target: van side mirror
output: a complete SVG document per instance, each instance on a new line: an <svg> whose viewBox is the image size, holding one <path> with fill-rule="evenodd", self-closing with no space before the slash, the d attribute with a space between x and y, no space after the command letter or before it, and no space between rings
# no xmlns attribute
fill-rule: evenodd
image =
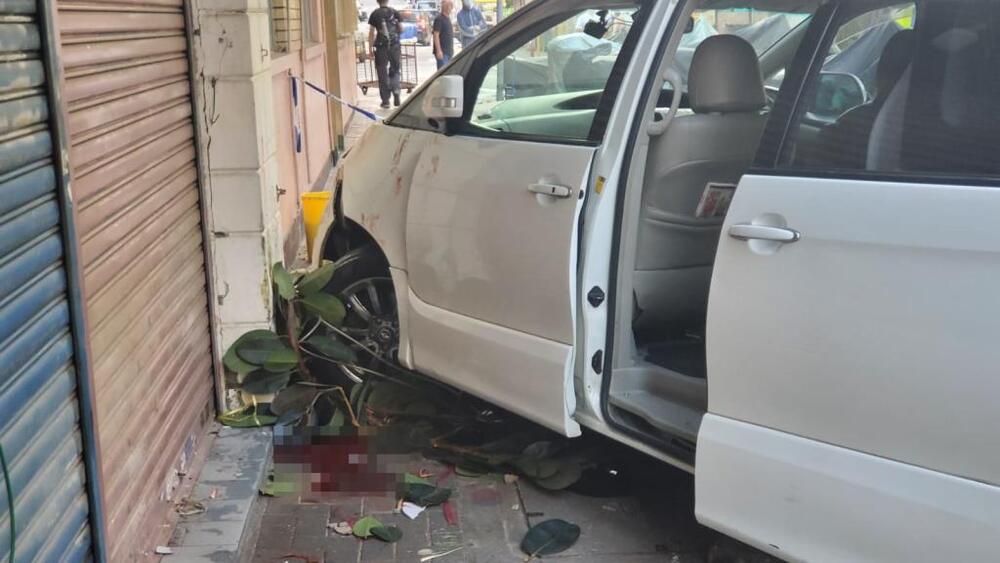
<svg viewBox="0 0 1000 563"><path fill-rule="evenodd" d="M434 79L425 92L422 105L424 116L429 119L439 120L462 117L464 112L464 78L459 75L442 75Z"/></svg>
<svg viewBox="0 0 1000 563"><path fill-rule="evenodd" d="M834 121L846 112L869 101L868 94L862 81L856 76L850 73L828 72L824 71L820 73L816 97L808 112L815 118L824 121Z"/></svg>

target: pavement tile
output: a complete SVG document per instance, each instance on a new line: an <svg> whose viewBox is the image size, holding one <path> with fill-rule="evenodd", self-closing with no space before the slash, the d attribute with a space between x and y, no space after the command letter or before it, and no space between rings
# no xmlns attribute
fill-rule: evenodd
<svg viewBox="0 0 1000 563"><path fill-rule="evenodd" d="M531 526L556 517L581 526L582 532L579 540L565 555L601 555L605 557L647 554L654 555L663 553L662 538L665 528L655 514L644 510L635 498L599 498L587 497L566 491L554 492L543 490L524 480L518 483Z"/></svg>
<svg viewBox="0 0 1000 563"><path fill-rule="evenodd" d="M355 562L360 560L360 552L363 542L352 536L341 536L336 534L332 534L324 541L324 561L328 563Z"/></svg>
<svg viewBox="0 0 1000 563"><path fill-rule="evenodd" d="M300 537L314 537L325 538L327 534L327 526L331 509L329 505L323 504L318 504L314 505L300 505L294 516L295 520L294 526L296 539Z"/></svg>
<svg viewBox="0 0 1000 563"><path fill-rule="evenodd" d="M224 522L205 522L185 524L181 547L195 547L236 545L240 543L245 523L241 521L228 521Z"/></svg>
<svg viewBox="0 0 1000 563"><path fill-rule="evenodd" d="M174 547L173 552L167 560L171 563L201 563L207 561L214 563L237 563L237 551L238 547L236 545L222 546L213 545L209 546Z"/></svg>
<svg viewBox="0 0 1000 563"><path fill-rule="evenodd" d="M502 476L492 475L478 479L458 478L460 493L456 500L456 507L464 537L471 560L480 563L503 563L520 560L522 555L518 546L527 528L526 520L520 506L520 500L515 486L503 482Z"/></svg>

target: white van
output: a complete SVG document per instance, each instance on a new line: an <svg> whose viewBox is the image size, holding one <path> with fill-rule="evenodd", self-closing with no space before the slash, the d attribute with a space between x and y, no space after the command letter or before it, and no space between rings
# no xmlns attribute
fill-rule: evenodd
<svg viewBox="0 0 1000 563"><path fill-rule="evenodd" d="M1000 561L1000 2L993 0L852 1L848 0L538 0L483 36L389 118L369 130L344 161L331 223L314 258L342 261L333 288L350 304L349 330L370 349L571 437L588 427L696 474L696 513L699 521L785 559L820 561Z"/></svg>

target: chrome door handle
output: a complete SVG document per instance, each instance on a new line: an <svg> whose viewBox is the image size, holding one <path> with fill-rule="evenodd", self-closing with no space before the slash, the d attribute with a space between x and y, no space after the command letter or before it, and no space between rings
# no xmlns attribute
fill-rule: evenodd
<svg viewBox="0 0 1000 563"><path fill-rule="evenodd" d="M789 228L768 226L764 225L742 224L730 226L729 233L730 237L740 240L763 240L784 243L793 243L799 240L801 236L799 232Z"/></svg>
<svg viewBox="0 0 1000 563"><path fill-rule="evenodd" d="M534 193L560 198L569 198L572 194L572 188L560 185L543 183L535 183L528 186L528 191Z"/></svg>

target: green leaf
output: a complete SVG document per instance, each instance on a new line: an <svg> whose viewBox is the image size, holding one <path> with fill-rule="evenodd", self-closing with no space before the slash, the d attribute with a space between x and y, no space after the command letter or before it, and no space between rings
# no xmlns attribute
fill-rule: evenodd
<svg viewBox="0 0 1000 563"><path fill-rule="evenodd" d="M280 341L280 337L272 331L266 330L256 330L244 334L233 343L226 352L223 359L225 366L232 371L239 374L246 374L260 368L260 364L255 364L247 361L238 354L239 350L264 341Z"/></svg>
<svg viewBox="0 0 1000 563"><path fill-rule="evenodd" d="M279 295L286 300L291 300L295 298L296 294L296 290L292 276L284 267L281 263L275 263L272 268L272 278L274 283L278 290Z"/></svg>
<svg viewBox="0 0 1000 563"><path fill-rule="evenodd" d="M329 336L318 334L310 337L305 343L310 347L311 351L315 352L336 362L353 363L357 361L357 356L353 349L341 342Z"/></svg>
<svg viewBox="0 0 1000 563"><path fill-rule="evenodd" d="M346 310L342 302L336 297L323 293L316 293L303 297L300 301L306 311L318 317L333 326L338 327L341 325L346 315Z"/></svg>
<svg viewBox="0 0 1000 563"><path fill-rule="evenodd" d="M449 499L452 493L451 489L445 488L437 488L432 485L417 483L407 483L405 490L404 499L418 505L427 507L438 505Z"/></svg>
<svg viewBox="0 0 1000 563"><path fill-rule="evenodd" d="M406 473L404 476L404 484L416 484L431 485L431 483L426 479L410 473Z"/></svg>
<svg viewBox="0 0 1000 563"><path fill-rule="evenodd" d="M269 426L274 425L277 419L273 416L269 415L256 414L253 405L241 408L218 415L217 420L223 425L235 428L251 428Z"/></svg>
<svg viewBox="0 0 1000 563"><path fill-rule="evenodd" d="M463 465L455 465L455 473L460 476L476 478L489 474L489 471L483 470L481 468L470 465L469 466Z"/></svg>
<svg viewBox="0 0 1000 563"><path fill-rule="evenodd" d="M359 519L355 524L352 531L354 535L360 538L367 538L371 537L373 528L385 527L378 519L371 516L366 516L366 517Z"/></svg>
<svg viewBox="0 0 1000 563"><path fill-rule="evenodd" d="M287 385L290 378L290 373L275 373L262 370L258 370L248 374L242 383L241 387L245 392L257 395L265 395L275 393Z"/></svg>
<svg viewBox="0 0 1000 563"><path fill-rule="evenodd" d="M299 359L294 350L290 348L283 348L272 353L267 358L264 364L265 370L277 373L282 373L297 367Z"/></svg>
<svg viewBox="0 0 1000 563"><path fill-rule="evenodd" d="M542 522L528 530L520 545L522 551L532 557L556 554L569 549L579 538L581 531L580 527L560 519L554 519Z"/></svg>
<svg viewBox="0 0 1000 563"><path fill-rule="evenodd" d="M236 352L239 357L246 362L258 366L264 366L271 357L277 353L286 352L290 352L294 353L289 346L282 341L276 334L274 339L261 339L247 342L237 348Z"/></svg>
<svg viewBox="0 0 1000 563"><path fill-rule="evenodd" d="M275 423L276 426L293 426L299 423L299 422L305 415L305 413L292 411L288 411L278 417Z"/></svg>
<svg viewBox="0 0 1000 563"><path fill-rule="evenodd" d="M306 274L298 281L297 286L299 293L303 296L307 296L318 293L324 290L332 278L336 269L336 264L332 262L327 262L318 269Z"/></svg>
<svg viewBox="0 0 1000 563"><path fill-rule="evenodd" d="M371 535L382 541L389 543L395 543L402 539L403 533L400 529L394 526L379 526L370 529Z"/></svg>
<svg viewBox="0 0 1000 563"><path fill-rule="evenodd" d="M348 427L347 416L343 408L337 408L334 412L329 423L325 426L336 429Z"/></svg>
<svg viewBox="0 0 1000 563"><path fill-rule="evenodd" d="M271 412L276 415L280 416L288 412L305 413L311 409L316 399L320 393L320 390L314 387L300 384L294 384L280 390L270 405Z"/></svg>
<svg viewBox="0 0 1000 563"><path fill-rule="evenodd" d="M532 482L544 489L556 491L566 489L581 479L583 474L583 464L576 460L566 460L560 464L559 469L555 474L544 478L531 478Z"/></svg>
<svg viewBox="0 0 1000 563"><path fill-rule="evenodd" d="M559 460L526 458L521 458L514 462L514 466L525 476L532 479L545 479L553 476L559 472L561 465Z"/></svg>

